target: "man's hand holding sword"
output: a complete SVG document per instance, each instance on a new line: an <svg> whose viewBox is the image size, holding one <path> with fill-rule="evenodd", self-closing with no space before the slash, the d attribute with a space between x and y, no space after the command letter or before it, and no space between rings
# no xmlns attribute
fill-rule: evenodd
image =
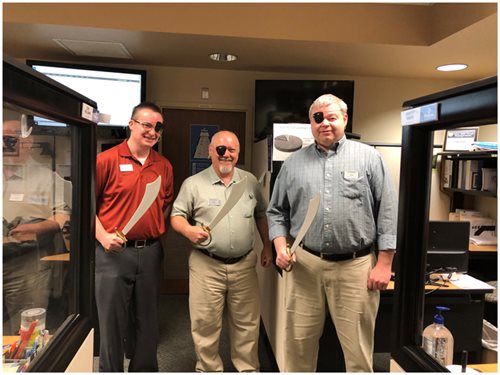
<svg viewBox="0 0 500 375"><path fill-rule="evenodd" d="M121 252L126 245L127 241L126 236L130 230L142 217L147 211L158 195L161 185L161 176L158 176L154 181L147 184L144 195L139 205L134 213L122 230L114 227L114 232L110 233L105 230L100 221L96 215L96 237L103 247L106 252Z"/></svg>
<svg viewBox="0 0 500 375"><path fill-rule="evenodd" d="M309 202L308 208L302 225L291 247L288 246L285 237L279 237L274 240L275 248L278 249L277 252L276 265L280 268L288 272L292 270L293 265L296 261L296 256L295 252L313 221L319 207L320 201L320 193L317 193Z"/></svg>

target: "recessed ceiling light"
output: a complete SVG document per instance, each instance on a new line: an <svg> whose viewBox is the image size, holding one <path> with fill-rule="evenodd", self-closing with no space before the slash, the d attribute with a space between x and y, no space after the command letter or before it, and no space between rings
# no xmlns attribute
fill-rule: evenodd
<svg viewBox="0 0 500 375"><path fill-rule="evenodd" d="M217 61L229 62L237 60L237 56L232 54L220 53L212 53L214 54L210 54L210 59Z"/></svg>
<svg viewBox="0 0 500 375"><path fill-rule="evenodd" d="M448 64L444 65L436 67L437 70L442 71L448 72L451 71L457 71L462 70L468 68L468 65L464 64Z"/></svg>

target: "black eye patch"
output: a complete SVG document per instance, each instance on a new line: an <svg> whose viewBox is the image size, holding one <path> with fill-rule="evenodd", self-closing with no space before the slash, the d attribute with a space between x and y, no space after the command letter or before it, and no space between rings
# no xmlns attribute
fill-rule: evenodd
<svg viewBox="0 0 500 375"><path fill-rule="evenodd" d="M163 123L161 122L157 122L155 128L155 132L159 133L160 132L163 130Z"/></svg>
<svg viewBox="0 0 500 375"><path fill-rule="evenodd" d="M221 145L216 147L216 151L219 156L223 156L225 153L227 149L227 147L223 145Z"/></svg>
<svg viewBox="0 0 500 375"><path fill-rule="evenodd" d="M313 117L316 123L318 124L322 123L324 119L324 115L323 112L317 112L313 114Z"/></svg>

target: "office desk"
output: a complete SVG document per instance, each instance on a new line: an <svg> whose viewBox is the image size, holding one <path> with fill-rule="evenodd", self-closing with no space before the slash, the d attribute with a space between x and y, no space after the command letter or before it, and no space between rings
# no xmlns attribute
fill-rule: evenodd
<svg viewBox="0 0 500 375"><path fill-rule="evenodd" d="M448 306L451 310L444 313L445 325L451 332L454 338L454 363L460 363L461 352L466 349L469 353L469 361L478 363L481 359L482 346L481 342L484 310L484 295L492 289L480 287L473 289L462 289L452 284L448 287L438 287L426 286L423 328L433 323L433 317L436 313L436 306ZM390 336L386 333L391 332L392 322L392 312L393 284L390 288L382 293L375 334L375 352L390 352Z"/></svg>
<svg viewBox="0 0 500 375"><path fill-rule="evenodd" d="M69 261L70 259L70 253L61 253L63 254L58 254L47 256L44 257L39 260L43 261Z"/></svg>
<svg viewBox="0 0 500 375"><path fill-rule="evenodd" d="M472 368L479 371L483 373L487 372L488 373L497 373L498 369L498 364L496 363L489 363L487 364L471 364L467 365L467 367Z"/></svg>
<svg viewBox="0 0 500 375"><path fill-rule="evenodd" d="M436 306L448 306L451 310L444 313L445 325L452 333L454 337L454 363L460 364L462 350L468 350L470 363L480 363L482 347L481 343L484 307L484 295L491 289L462 289L450 283L448 287L425 286L427 292L432 292L425 296L424 317L423 328L432 323ZM329 314L326 319L324 332L320 342L320 348L317 372L340 372L345 371L343 354L333 325ZM387 353L391 351L390 346L393 320L392 316L394 288L394 283L390 282L387 290L381 292L381 297L379 311L377 316L375 332L375 345L374 352L379 353Z"/></svg>
<svg viewBox="0 0 500 375"><path fill-rule="evenodd" d="M497 246L495 245L478 246L471 243L469 246L469 274L479 279L486 281L490 281L497 280Z"/></svg>
<svg viewBox="0 0 500 375"><path fill-rule="evenodd" d="M16 336L11 335L7 336L3 336L3 345L10 345L14 343L16 341L20 339L20 336L18 335Z"/></svg>

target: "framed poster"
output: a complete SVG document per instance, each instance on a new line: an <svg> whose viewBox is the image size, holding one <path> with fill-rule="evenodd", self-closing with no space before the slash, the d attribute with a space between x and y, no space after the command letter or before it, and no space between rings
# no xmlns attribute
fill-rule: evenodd
<svg viewBox="0 0 500 375"><path fill-rule="evenodd" d="M209 150L208 150L211 138L215 133L219 131L219 125L197 124L191 124L190 129L190 162L189 169L190 167L189 175L193 175L205 169L211 165L211 161L209 155Z"/></svg>
<svg viewBox="0 0 500 375"><path fill-rule="evenodd" d="M446 130L444 146L444 151L471 151L472 145L477 139L478 131L478 127L472 128L462 128L452 129Z"/></svg>

